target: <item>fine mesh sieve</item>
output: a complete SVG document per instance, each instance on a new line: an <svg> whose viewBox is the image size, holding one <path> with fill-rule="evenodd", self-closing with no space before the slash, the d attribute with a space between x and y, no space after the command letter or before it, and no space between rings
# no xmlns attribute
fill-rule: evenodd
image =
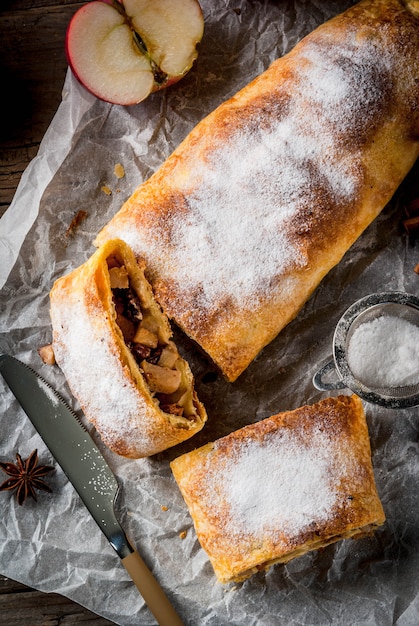
<svg viewBox="0 0 419 626"><path fill-rule="evenodd" d="M412 384L392 386L383 384L381 380L367 380L355 375L348 361L348 353L350 344L355 332L364 324L386 316L407 322L419 329L419 298L413 295L402 292L384 292L369 295L359 300L349 307L339 321L336 327L333 340L333 359L329 359L316 373L313 378L313 385L320 390L328 390L348 388L365 400L389 408L404 408L419 405L419 374Z"/></svg>

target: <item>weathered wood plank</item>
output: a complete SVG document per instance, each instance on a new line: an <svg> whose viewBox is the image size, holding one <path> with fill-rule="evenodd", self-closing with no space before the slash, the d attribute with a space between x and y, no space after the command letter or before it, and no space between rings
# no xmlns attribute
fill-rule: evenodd
<svg viewBox="0 0 419 626"><path fill-rule="evenodd" d="M1 60L3 81L7 86L7 98L2 99L6 114L2 116L1 138L3 146L8 144L12 147L22 142L22 137L26 144L33 144L41 139L60 102L67 64L65 56L65 34L67 26L78 5L72 5L45 7L23 11L0 12L0 32L2 44Z"/></svg>
<svg viewBox="0 0 419 626"><path fill-rule="evenodd" d="M113 623L93 613L64 597L54 593L46 594L28 588L10 579L0 576L0 624L10 626L58 626L78 624L93 626L109 626Z"/></svg>
<svg viewBox="0 0 419 626"><path fill-rule="evenodd" d="M0 216L4 211L10 205L23 172L29 163L36 155L40 144L36 143L31 145L26 145L22 147L16 147L8 149L0 150Z"/></svg>
<svg viewBox="0 0 419 626"><path fill-rule="evenodd" d="M0 37L2 54L0 56L0 71L5 89L2 100L2 113L0 120L0 215L7 208L11 201L23 171L38 150L41 141L61 101L61 95L67 69L67 63L65 55L65 35L68 24L73 14L84 2L58 2L18 0L12 3L5 3L0 12Z"/></svg>

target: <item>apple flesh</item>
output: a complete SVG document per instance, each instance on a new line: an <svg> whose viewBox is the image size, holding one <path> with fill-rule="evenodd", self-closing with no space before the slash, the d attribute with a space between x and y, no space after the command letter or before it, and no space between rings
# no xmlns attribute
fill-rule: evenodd
<svg viewBox="0 0 419 626"><path fill-rule="evenodd" d="M142 101L151 93L164 88L180 80L191 68L198 55L197 47L203 36L204 22L201 8L197 0L110 0L93 0L79 9L74 15L69 24L66 37L66 53L69 65L79 82L100 99L116 104L131 105Z"/></svg>

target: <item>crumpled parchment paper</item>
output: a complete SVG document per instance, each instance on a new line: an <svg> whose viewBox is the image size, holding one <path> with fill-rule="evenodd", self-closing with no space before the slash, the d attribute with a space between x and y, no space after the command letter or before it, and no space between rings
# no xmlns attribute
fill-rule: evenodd
<svg viewBox="0 0 419 626"><path fill-rule="evenodd" d="M240 585L220 586L195 535L192 522L168 465L172 458L266 416L319 400L326 395L312 387L312 375L331 352L334 327L350 303L369 293L385 289L419 293L419 277L412 271L418 260L418 247L401 232L401 208L396 197L326 278L299 315L257 358L235 384L211 375L211 367L178 330L174 334L196 377L198 394L207 407L209 422L202 432L189 441L153 458L133 461L121 458L104 449L96 433L92 433L122 486L115 510L124 529L168 594L186 624L211 626L332 625L354 624L412 626L419 623L419 505L418 409L394 411L366 404L377 486L388 520L373 538L342 542L262 572ZM348 7L352 2L297 2L206 0L202 2L205 20L205 32L196 66L178 85L156 94L137 106L124 108L100 102L86 93L68 72L62 102L34 161L27 168L10 209L0 222L1 316L0 349L33 366L79 411L58 368L42 364L36 349L51 341L48 294L54 280L79 265L93 253L92 239L139 183L148 178L201 118L237 91L320 23ZM43 591L60 593L122 626L154 624L153 618L115 554L56 463L56 472L48 478L54 494L39 493L38 502L26 501L22 507L7 493L0 493L0 573ZM0 376L1 460L13 460L17 450L24 457L37 447L41 463L55 462ZM80 210L87 216L72 230L68 228ZM118 180L113 171L118 162L125 168L125 177Z"/></svg>

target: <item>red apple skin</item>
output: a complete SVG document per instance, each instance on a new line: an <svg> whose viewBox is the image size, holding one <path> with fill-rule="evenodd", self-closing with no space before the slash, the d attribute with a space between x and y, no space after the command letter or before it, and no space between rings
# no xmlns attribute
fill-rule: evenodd
<svg viewBox="0 0 419 626"><path fill-rule="evenodd" d="M87 84L80 75L72 60L71 47L71 33L74 22L79 13L86 9L87 6L96 3L102 3L113 6L116 2L124 6L123 0L92 0L78 9L71 19L67 29L65 41L65 52L68 63L75 77L82 86L94 96L106 102L113 104L120 104L124 106L134 106L146 98L136 99L129 101L117 101L117 98L109 98L92 87ZM170 76L163 82L154 81L151 89L148 95L165 89L179 82L191 69L196 59L196 56L190 66L185 69L181 74ZM195 42L197 47L203 35L204 21L202 10L199 4L198 0L196 0L196 9L198 10L202 20L202 32L200 38Z"/></svg>
<svg viewBox="0 0 419 626"><path fill-rule="evenodd" d="M71 39L71 29L74 23L74 19L78 13L84 10L86 5L85 5L78 9L72 18L67 28L65 39L65 53L68 65L69 65L73 74L80 84L90 93L96 97L99 97L95 92L90 89L86 84L84 84L82 79L79 75L76 68L72 63L70 51L69 46L69 42ZM100 0L106 3L111 4L112 0Z"/></svg>

